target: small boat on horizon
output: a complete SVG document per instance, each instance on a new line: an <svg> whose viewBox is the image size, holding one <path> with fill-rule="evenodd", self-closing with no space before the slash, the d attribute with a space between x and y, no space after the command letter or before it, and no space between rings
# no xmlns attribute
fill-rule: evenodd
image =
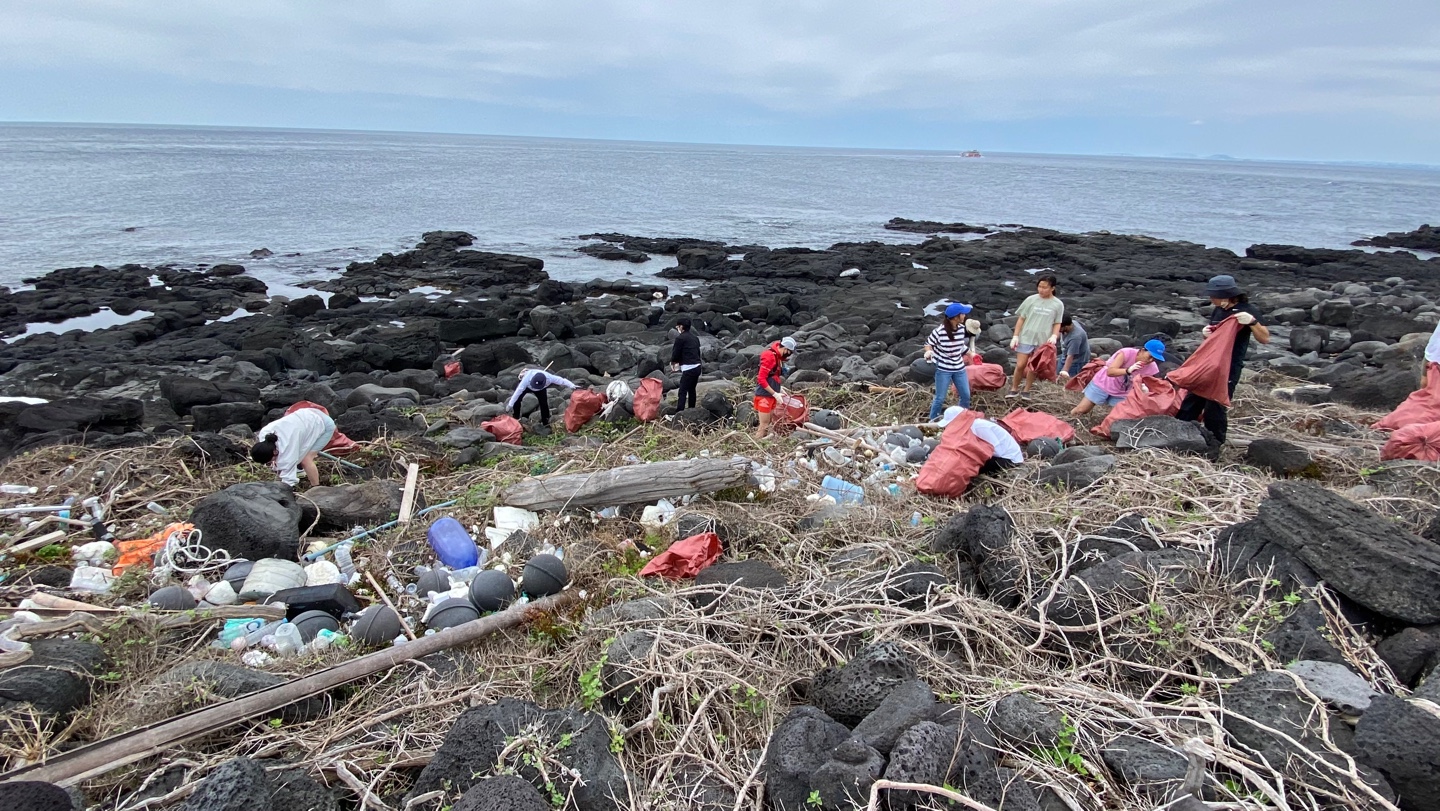
<svg viewBox="0 0 1440 811"><path fill-rule="evenodd" d="M968 150L964 152L959 156L966 158L978 158L983 157L981 153L977 150Z"/></svg>

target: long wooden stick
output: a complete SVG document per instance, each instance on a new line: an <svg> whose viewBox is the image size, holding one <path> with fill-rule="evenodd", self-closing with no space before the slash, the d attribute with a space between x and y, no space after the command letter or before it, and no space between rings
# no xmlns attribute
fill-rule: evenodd
<svg viewBox="0 0 1440 811"><path fill-rule="evenodd" d="M365 576L371 585L376 591L386 606L388 606L395 614L406 636L411 640L415 640L416 636L401 612L399 611L381 585L370 571L366 571Z"/></svg>
<svg viewBox="0 0 1440 811"><path fill-rule="evenodd" d="M556 610L577 598L577 592L569 591L517 606L397 647L389 647L302 678L153 724L63 753L44 762L0 775L4 782L43 780L67 787L172 748L184 741L243 721L266 717L274 710L402 663L470 642L523 623L530 613Z"/></svg>

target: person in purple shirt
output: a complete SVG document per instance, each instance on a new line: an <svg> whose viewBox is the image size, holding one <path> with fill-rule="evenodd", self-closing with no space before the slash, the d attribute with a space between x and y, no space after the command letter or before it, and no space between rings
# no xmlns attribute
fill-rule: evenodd
<svg viewBox="0 0 1440 811"><path fill-rule="evenodd" d="M1128 394L1135 380L1141 377L1158 375L1159 369L1156 361L1165 361L1165 345L1160 339L1148 340L1141 348L1129 347L1123 348L1113 354L1107 363L1086 386L1080 403L1070 412L1072 416L1080 416L1088 413L1097 405L1113 406L1123 401Z"/></svg>

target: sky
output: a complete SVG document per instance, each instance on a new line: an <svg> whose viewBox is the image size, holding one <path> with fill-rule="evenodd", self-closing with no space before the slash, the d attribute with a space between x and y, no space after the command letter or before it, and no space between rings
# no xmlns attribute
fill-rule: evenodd
<svg viewBox="0 0 1440 811"><path fill-rule="evenodd" d="M0 121L88 122L389 130L694 142L1063 153L1440 163L1440 19L1431 0L1240 0L710 0L514 0L491 2L415 0L0 0Z"/></svg>

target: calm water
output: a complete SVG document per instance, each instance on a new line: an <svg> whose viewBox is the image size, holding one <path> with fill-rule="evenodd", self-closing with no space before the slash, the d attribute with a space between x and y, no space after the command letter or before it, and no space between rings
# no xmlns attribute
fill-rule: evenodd
<svg viewBox="0 0 1440 811"><path fill-rule="evenodd" d="M66 265L238 261L272 283L328 275L351 260L411 246L426 229L461 229L476 234L478 248L541 256L554 277L571 279L657 272L669 263L661 257L639 266L601 262L574 253L576 235L597 231L691 236L745 244L824 246L840 240L912 240L879 228L891 216L987 223L1015 222L1075 231L1103 229L1187 240L1238 250L1258 241L1340 248L1356 238L1440 220L1440 170L1330 165L990 154L965 160L954 153L712 146L465 136L235 129L0 125L0 285ZM251 261L249 251L264 247L277 256Z"/></svg>

